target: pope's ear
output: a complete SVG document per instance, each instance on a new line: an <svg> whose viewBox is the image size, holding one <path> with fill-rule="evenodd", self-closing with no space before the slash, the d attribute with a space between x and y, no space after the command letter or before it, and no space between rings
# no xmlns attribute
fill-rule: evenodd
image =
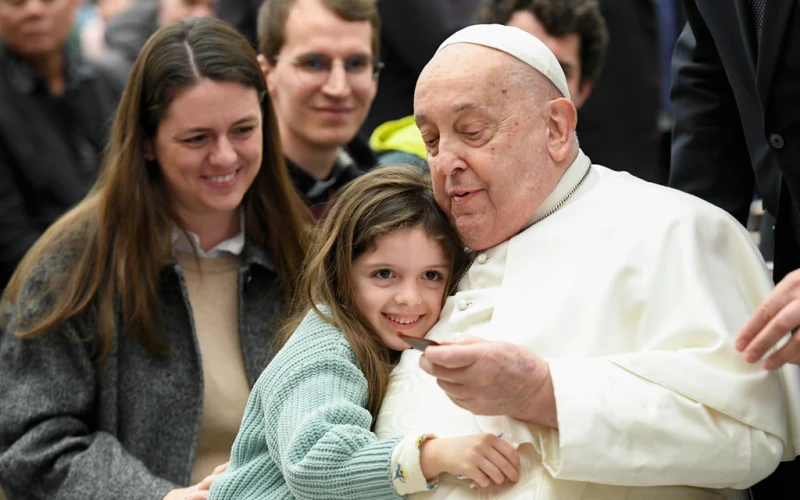
<svg viewBox="0 0 800 500"><path fill-rule="evenodd" d="M573 148L573 144L577 121L577 111L575 106L569 99L563 98L557 98L549 102L548 131L548 150L551 157L555 162L560 162L566 159L570 154Z"/></svg>

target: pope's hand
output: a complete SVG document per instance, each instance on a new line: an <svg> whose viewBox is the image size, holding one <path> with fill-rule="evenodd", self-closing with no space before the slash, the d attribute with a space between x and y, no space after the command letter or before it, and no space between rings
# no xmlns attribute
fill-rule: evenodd
<svg viewBox="0 0 800 500"><path fill-rule="evenodd" d="M421 368L436 378L439 385L455 404L477 415L505 415L524 421L557 429L557 416L552 382L548 362L515 343L490 342L475 338L463 338L455 341L445 341L439 346L427 347L420 361Z"/></svg>
<svg viewBox="0 0 800 500"><path fill-rule="evenodd" d="M783 347L766 358L763 364L765 368L770 370L779 368L786 363L800 363L800 334L797 329L800 325L800 269L789 274L780 282L769 296L757 309L751 318L740 331L736 341L736 348L745 353L745 359L752 363L762 358L765 353L774 346L789 332L793 332L791 338Z"/></svg>

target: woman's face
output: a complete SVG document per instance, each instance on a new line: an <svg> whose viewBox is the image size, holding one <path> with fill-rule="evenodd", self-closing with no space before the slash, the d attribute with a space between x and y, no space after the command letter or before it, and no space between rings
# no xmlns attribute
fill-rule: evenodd
<svg viewBox="0 0 800 500"><path fill-rule="evenodd" d="M179 92L170 105L164 118L160 123L152 145L147 148L160 167L171 202L178 216L188 224L201 218L225 215L236 217L237 210L261 166L263 144L261 107L256 89L232 82L219 82L203 79L192 86Z"/></svg>

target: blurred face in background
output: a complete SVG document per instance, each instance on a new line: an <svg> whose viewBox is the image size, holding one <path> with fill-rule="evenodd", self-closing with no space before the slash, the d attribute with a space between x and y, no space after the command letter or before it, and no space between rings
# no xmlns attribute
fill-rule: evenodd
<svg viewBox="0 0 800 500"><path fill-rule="evenodd" d="M215 13L215 0L159 0L159 9L158 20L159 28L187 18L200 17L212 17Z"/></svg>
<svg viewBox="0 0 800 500"><path fill-rule="evenodd" d="M588 97L592 87L591 82L587 81L582 82L582 62L580 57L581 37L576 32L557 37L550 35L544 26L534 14L526 10L519 10L512 15L507 24L521 29L540 39L553 53L559 62L566 76L571 99L577 108L581 107Z"/></svg>
<svg viewBox="0 0 800 500"><path fill-rule="evenodd" d="M317 0L298 0L289 10L285 27L285 42L274 61L267 61L263 56L259 56L279 121L281 137L285 149L324 149L343 146L352 140L366 117L377 89L377 78L374 74L374 55L372 51L372 27L369 21L345 21Z"/></svg>
<svg viewBox="0 0 800 500"><path fill-rule="evenodd" d="M74 14L81 0L0 0L0 38L9 50L26 59L35 59L53 54L62 50L74 21Z"/></svg>

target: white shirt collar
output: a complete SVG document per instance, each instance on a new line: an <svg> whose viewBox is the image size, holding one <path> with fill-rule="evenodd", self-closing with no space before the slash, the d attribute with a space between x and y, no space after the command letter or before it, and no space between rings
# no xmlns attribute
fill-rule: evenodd
<svg viewBox="0 0 800 500"><path fill-rule="evenodd" d="M590 159L579 149L577 157L562 175L562 176L553 190L546 198L541 205L537 208L529 219L526 228L538 221L556 207L578 184L584 177L591 165Z"/></svg>
<svg viewBox="0 0 800 500"><path fill-rule="evenodd" d="M194 253L196 248L198 257L203 258L218 258L229 254L236 255L240 255L244 249L245 241L245 224L244 211L240 209L240 229L238 234L231 238L223 241L207 251L203 251L200 246L199 238L196 234L189 231L182 232L178 227L173 229L173 252L178 251L186 253Z"/></svg>

